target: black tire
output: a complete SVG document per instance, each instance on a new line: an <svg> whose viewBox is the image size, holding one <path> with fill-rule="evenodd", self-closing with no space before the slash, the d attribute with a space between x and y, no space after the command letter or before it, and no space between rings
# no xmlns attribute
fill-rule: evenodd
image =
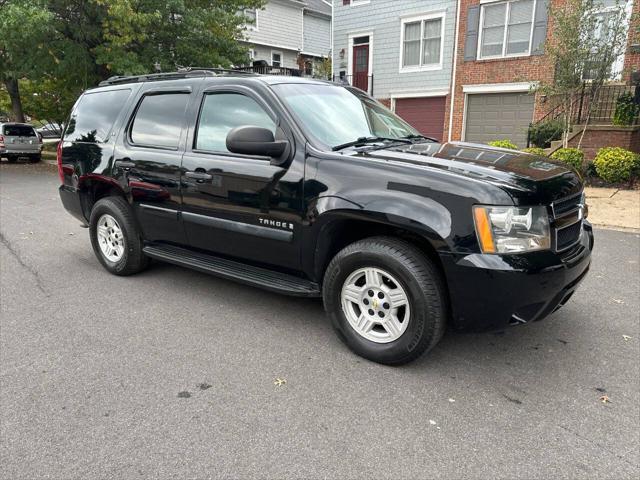
<svg viewBox="0 0 640 480"><path fill-rule="evenodd" d="M90 218L90 236L93 249L97 257L104 267L111 273L122 276L132 275L145 269L149 263L149 258L142 253L143 243L141 233L128 203L124 198L114 196L101 199L93 207ZM111 215L115 219L123 233L124 251L121 258L115 262L108 259L103 253L100 247L97 232L97 225L100 217L105 214Z"/></svg>
<svg viewBox="0 0 640 480"><path fill-rule="evenodd" d="M7 156L7 159L9 163L16 163L18 159L18 157L16 156Z"/></svg>
<svg viewBox="0 0 640 480"><path fill-rule="evenodd" d="M30 163L37 163L41 161L41 154L36 154L38 155L31 155L29 158Z"/></svg>
<svg viewBox="0 0 640 480"><path fill-rule="evenodd" d="M411 362L435 346L443 336L448 316L448 307L444 283L438 270L423 252L409 242L391 237L373 237L350 244L334 257L326 270L323 285L323 296L325 308L332 320L333 325L339 336L351 350L363 357L376 362L389 365L398 365ZM400 337L389 343L377 343L362 336L352 328L343 310L341 300L342 287L350 275L357 270L365 267L374 267L382 269L393 275L402 285L408 296L411 312L406 329Z"/></svg>

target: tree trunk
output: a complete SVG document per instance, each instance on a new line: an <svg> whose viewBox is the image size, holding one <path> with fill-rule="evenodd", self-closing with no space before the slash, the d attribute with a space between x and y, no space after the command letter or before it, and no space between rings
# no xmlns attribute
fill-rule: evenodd
<svg viewBox="0 0 640 480"><path fill-rule="evenodd" d="M13 117L14 121L23 123L25 121L19 90L18 80L11 78L7 78L4 82L11 100L12 109Z"/></svg>

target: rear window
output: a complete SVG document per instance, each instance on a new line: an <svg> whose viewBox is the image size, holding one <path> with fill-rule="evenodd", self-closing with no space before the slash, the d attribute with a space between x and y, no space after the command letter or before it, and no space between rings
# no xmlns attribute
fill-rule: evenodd
<svg viewBox="0 0 640 480"><path fill-rule="evenodd" d="M133 143L139 145L174 149L178 147L185 116L186 109L190 94L184 93L164 93L162 94L151 94L144 97L138 108L131 128L130 137Z"/></svg>
<svg viewBox="0 0 640 480"><path fill-rule="evenodd" d="M94 143L105 142L117 117L122 110L130 94L131 89L119 89L85 94L80 100L72 114L64 138L68 141Z"/></svg>
<svg viewBox="0 0 640 480"><path fill-rule="evenodd" d="M8 136L36 137L36 133L32 127L23 125L5 125L3 128L3 135Z"/></svg>

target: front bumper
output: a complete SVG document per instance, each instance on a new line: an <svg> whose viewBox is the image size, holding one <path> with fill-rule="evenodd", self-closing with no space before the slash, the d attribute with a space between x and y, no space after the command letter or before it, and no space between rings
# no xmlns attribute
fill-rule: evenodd
<svg viewBox="0 0 640 480"><path fill-rule="evenodd" d="M463 256L441 255L449 290L454 327L459 330L478 331L503 329L509 326L541 320L565 304L588 272L593 246L593 234L591 225L585 220L580 242L570 249L560 254L549 251L534 252L518 255L498 255L472 254Z"/></svg>

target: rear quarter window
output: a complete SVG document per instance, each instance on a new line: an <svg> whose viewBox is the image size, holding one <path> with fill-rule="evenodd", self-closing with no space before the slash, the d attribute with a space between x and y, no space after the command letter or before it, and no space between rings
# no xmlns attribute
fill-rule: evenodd
<svg viewBox="0 0 640 480"><path fill-rule="evenodd" d="M3 135L8 136L34 137L36 136L36 132L32 127L24 125L5 125L3 128Z"/></svg>
<svg viewBox="0 0 640 480"><path fill-rule="evenodd" d="M125 105L131 93L131 89L120 89L84 94L72 114L68 126L65 132L64 139L68 141L92 143L101 143L106 141L115 121Z"/></svg>

